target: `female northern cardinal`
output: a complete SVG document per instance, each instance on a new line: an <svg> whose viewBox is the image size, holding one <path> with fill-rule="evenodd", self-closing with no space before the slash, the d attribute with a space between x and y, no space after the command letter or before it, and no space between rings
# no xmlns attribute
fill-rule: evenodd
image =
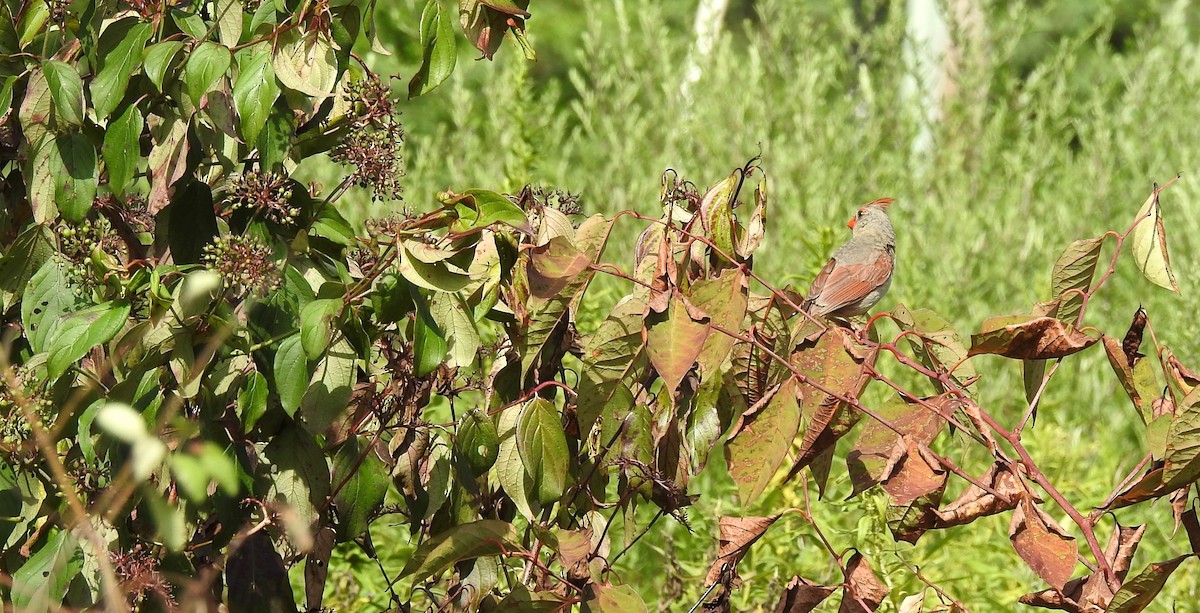
<svg viewBox="0 0 1200 613"><path fill-rule="evenodd" d="M862 206L847 224L853 230L851 239L836 251L812 283L803 307L810 315L817 317L830 317L845 318L863 314L878 302L888 292L895 263L895 233L885 210L894 200L884 197Z"/></svg>

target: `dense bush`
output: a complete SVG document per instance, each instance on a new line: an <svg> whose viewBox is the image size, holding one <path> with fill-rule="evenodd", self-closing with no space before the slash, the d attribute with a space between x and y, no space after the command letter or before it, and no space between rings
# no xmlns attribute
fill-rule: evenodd
<svg viewBox="0 0 1200 613"><path fill-rule="evenodd" d="M1011 545L1041 581L1022 601L1080 611L1141 611L1190 553L1129 573L1144 528L1114 526L1105 513L1164 497L1194 546L1200 533L1187 493L1200 474L1200 378L1160 343L1141 308L1122 340L1082 324L1122 258L1132 259L1152 283L1179 291L1166 256L1166 227L1157 186L1128 226L1068 245L1053 268L1051 300L1024 314L988 318L968 343L936 312L897 306L847 328L806 316L798 293L755 272L770 217L766 177L755 160L703 191L671 171L663 175L659 215L582 215L577 195L543 188L446 190L419 210L395 210L402 176L400 104L360 55L375 46L375 2L217 0L188 8L160 4L44 3L5 4L5 189L0 285L4 323L2 366L4 551L5 598L20 610L71 607L165 608L200 599L242 610L320 608L334 551L356 546L378 564L390 607L443 609L640 610L639 578L613 569L667 523L689 526L696 474L720 463L736 483L739 512L719 516L720 546L694 590L706 609L731 609L741 558L782 517L802 519L817 551L828 561L824 575L795 578L770 599L785 611L808 611L839 589L842 611L876 610L888 597L914 611L963 608L926 572L911 569L921 591L896 596L876 575L881 562L830 541L806 492L824 492L833 474L852 483L854 494L880 501L890 537L907 542L990 515L1008 514ZM1062 360L1099 343L1143 423L1150 452L1092 513L1062 494L1064 474L1039 463L1022 438ZM410 97L431 92L456 68L456 22L479 52L490 58L506 36L532 58L523 29L527 3L463 1L457 11L431 0L419 17L421 65L407 85ZM1026 407L1008 424L978 401L982 353L1022 361ZM355 186L394 210L357 233L338 207ZM298 163L326 154L349 171L333 188L296 181ZM750 511L781 478L804 491L803 503L754 517ZM603 278L622 296L595 325L576 326L580 311L599 309L589 287ZM642 232L633 250L605 254L620 225ZM967 471L954 457L978 446L990 457L986 471ZM287 580L292 567L303 575L303 599ZM854 440L847 455L834 454L842 438ZM1103 548L1096 528L1113 534ZM1074 579L1078 557L1089 569Z"/></svg>

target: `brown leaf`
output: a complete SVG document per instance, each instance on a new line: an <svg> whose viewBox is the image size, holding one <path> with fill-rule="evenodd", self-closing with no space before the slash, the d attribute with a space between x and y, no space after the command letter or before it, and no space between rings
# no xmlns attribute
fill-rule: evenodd
<svg viewBox="0 0 1200 613"><path fill-rule="evenodd" d="M791 360L796 370L821 386L846 397L858 398L871 378L865 367L875 361L872 354L865 359L858 358L846 347L859 345L851 332L839 327L832 327L812 344L805 342L792 354ZM812 385L802 383L796 386L802 399L801 411L805 424L804 435L799 456L788 475L789 480L833 444L850 429L838 431L831 427L838 423L853 425L858 419L838 420L839 415L847 408L843 402Z"/></svg>
<svg viewBox="0 0 1200 613"><path fill-rule="evenodd" d="M1170 374L1170 378L1174 380L1176 384L1185 394L1190 392L1194 387L1200 385L1200 375L1183 365L1174 355L1168 354L1166 358L1166 363L1167 369Z"/></svg>
<svg viewBox="0 0 1200 613"><path fill-rule="evenodd" d="M846 564L846 572L843 597L839 609L839 613L857 613L861 612L870 613L876 610L889 592L888 588L877 578L866 559L860 553L855 552Z"/></svg>
<svg viewBox="0 0 1200 613"><path fill-rule="evenodd" d="M1037 575L1061 592L1074 571L1077 553L1072 537L1066 535L1058 525L1029 499L1025 498L1018 505L1014 512L1009 532L1009 538L1018 554Z"/></svg>
<svg viewBox="0 0 1200 613"><path fill-rule="evenodd" d="M1049 359L1067 356L1087 348L1098 340L1077 330L1071 325L1050 317L1037 317L1026 315L1011 315L990 318L984 321L979 334L972 335L972 343L967 355L994 354L1016 359Z"/></svg>
<svg viewBox="0 0 1200 613"><path fill-rule="evenodd" d="M900 436L876 419L868 419L846 460L853 487L852 497L886 478L894 465L906 452L907 446ZM909 440L929 446L941 430L945 420L942 416L920 404L897 397L875 412L906 435Z"/></svg>
<svg viewBox="0 0 1200 613"><path fill-rule="evenodd" d="M307 556L304 570L306 601L308 610L315 611L321 609L322 599L328 573L328 566L336 540L336 531L332 528L327 526L321 528L314 537L314 546Z"/></svg>
<svg viewBox="0 0 1200 613"><path fill-rule="evenodd" d="M1190 508L1181 515L1181 522L1187 535L1193 553L1200 554L1200 525L1195 508Z"/></svg>
<svg viewBox="0 0 1200 613"><path fill-rule="evenodd" d="M1134 362L1130 362L1121 345L1116 339L1105 336L1102 341L1108 359L1119 381L1136 408L1143 415L1148 411L1153 398L1159 397L1156 377L1149 362L1142 362L1139 358Z"/></svg>
<svg viewBox="0 0 1200 613"><path fill-rule="evenodd" d="M833 586L825 586L816 584L796 575L786 586L775 608L773 613L809 613L815 608L837 588Z"/></svg>
<svg viewBox="0 0 1200 613"><path fill-rule="evenodd" d="M748 552L750 548L781 515L775 515L768 517L719 517L719 553L710 568L705 580L705 585L711 585L719 579L723 570L736 573L736 565Z"/></svg>
<svg viewBox="0 0 1200 613"><path fill-rule="evenodd" d="M1147 323L1147 313L1143 306L1139 306L1128 330L1121 344L1121 347L1127 361L1131 366L1137 362L1143 356L1138 352L1142 342L1144 329Z"/></svg>
<svg viewBox="0 0 1200 613"><path fill-rule="evenodd" d="M945 508L935 512L939 518L938 528L967 524L979 518L996 514L1013 509L1024 491L1015 473L1001 462L996 462L977 480L1008 498L1008 503L972 483L957 499Z"/></svg>
<svg viewBox="0 0 1200 613"><path fill-rule="evenodd" d="M281 556L275 549L271 538L266 531L259 531L247 537L238 546L233 547L225 568L225 579L229 601L237 603L254 603L262 610L296 610L295 600L288 579L287 569Z"/></svg>
<svg viewBox="0 0 1200 613"><path fill-rule="evenodd" d="M947 472L925 448L910 443L907 451L891 474L880 484L892 499L887 511L888 526L897 540L914 543L927 531L937 524L936 506L940 503L947 481Z"/></svg>
<svg viewBox="0 0 1200 613"><path fill-rule="evenodd" d="M490 0L460 0L459 5L460 22L467 37L488 60L492 59L502 42L506 31L511 27L515 31L524 31L524 18L531 16L527 10L529 0L517 0L513 2Z"/></svg>
<svg viewBox="0 0 1200 613"><path fill-rule="evenodd" d="M1152 467L1137 481L1125 488L1106 505L1100 508L1104 510L1109 510L1126 507L1153 498L1157 498L1165 495L1170 492L1163 489L1163 466Z"/></svg>
<svg viewBox="0 0 1200 613"><path fill-rule="evenodd" d="M148 168L151 179L151 187L147 207L150 214L156 214L170 203L174 185L188 170L187 160L189 150L188 121L175 117L164 119L156 115L150 115L147 121L154 143L148 158Z"/></svg>
<svg viewBox="0 0 1200 613"><path fill-rule="evenodd" d="M1083 577L1073 579L1067 583L1061 592L1054 589L1048 589L1022 596L1020 602L1027 605L1053 609L1092 613L1099 613L1105 610L1114 595L1102 574L1094 573ZM1123 580L1128 573L1130 563L1145 532L1146 526L1125 527L1119 525L1113 533L1105 550L1105 556L1119 579Z"/></svg>

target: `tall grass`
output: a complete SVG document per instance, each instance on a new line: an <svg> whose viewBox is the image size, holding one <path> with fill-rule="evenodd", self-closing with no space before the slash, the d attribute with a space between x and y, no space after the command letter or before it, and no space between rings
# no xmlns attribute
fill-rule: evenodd
<svg viewBox="0 0 1200 613"><path fill-rule="evenodd" d="M656 211L660 171L671 166L703 186L760 153L769 175L771 205L768 240L756 259L757 270L770 280L805 287L831 248L845 236L838 228L858 204L884 195L899 199L891 210L899 235L897 278L881 309L898 303L937 310L967 334L986 316L1027 311L1035 301L1048 299L1050 266L1067 242L1126 228L1154 183L1183 172L1184 180L1163 194L1164 216L1182 298L1149 285L1126 257L1088 310L1088 324L1120 335L1138 304L1146 305L1159 339L1191 366L1200 366L1200 325L1196 317L1200 176L1200 44L1188 34L1189 1L1162 2L1163 12L1137 23L1121 54L1111 49L1114 5L1100 5L1087 26L1060 40L1044 41L1042 15L1021 4L997 3L987 9L987 39L964 40L958 93L932 128L935 145L925 154L912 153L922 114L902 97L904 19L896 6L882 22L865 29L851 12L784 0L758 1L756 17L727 29L687 101L679 88L692 40L677 7L615 0L547 8L550 16L587 10L579 32L556 25L554 41L540 38L537 16L529 25L540 54L566 49L559 73L540 72L506 48L492 66L461 59L458 73L436 94L412 103L408 128L406 199L417 210L430 206L436 190L480 186L516 189L529 182L583 193L585 212ZM816 518L834 532L834 544L873 553L893 591L887 611L921 587L898 555L976 610L1011 610L1018 595L1040 584L1007 545L1006 516L927 536L915 547L891 544L877 496L843 502L850 485L841 477L816 507ZM1098 348L1067 361L1052 383L1027 444L1042 467L1081 509L1097 503L1145 452L1141 427ZM697 600L715 547L715 521L720 514L769 514L802 501L799 483L783 484L752 510L736 508L731 484L716 460L692 486L702 497L690 514L693 533L668 520L643 541L648 548L623 558L617 569L650 602L670 611ZM734 597L735 611L770 605L792 574L837 583L840 579L817 548L811 530L798 519L783 519L742 563L743 588ZM1017 419L1024 403L1017 364L997 358L982 358L981 402L1009 423ZM1118 515L1122 523L1151 523L1134 568L1186 551L1186 538L1168 541L1172 527L1167 504ZM1186 566L1167 588L1165 602L1200 602L1196 571ZM990 458L953 439L944 450L981 472ZM619 261L640 229L627 221L608 255ZM390 205L365 203L352 217L386 213ZM1031 62L1024 43L1034 38L1049 50ZM612 282L594 290L615 299L619 288ZM398 70L410 68L412 57L397 56ZM369 566L355 564L355 574L376 572Z"/></svg>

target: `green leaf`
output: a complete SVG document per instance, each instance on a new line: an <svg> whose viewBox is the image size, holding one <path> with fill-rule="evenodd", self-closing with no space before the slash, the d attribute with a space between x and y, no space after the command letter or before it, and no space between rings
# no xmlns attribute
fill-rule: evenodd
<svg viewBox="0 0 1200 613"><path fill-rule="evenodd" d="M55 138L56 156L52 155L50 167L55 179L54 195L60 213L66 220L74 222L82 221L90 211L97 189L98 180L96 148L82 133L72 133Z"/></svg>
<svg viewBox="0 0 1200 613"><path fill-rule="evenodd" d="M469 275L451 269L449 264L445 262L430 263L424 262L413 254L408 247L401 247L399 268L402 275L413 284L419 287L435 291L451 293L457 292L470 284L471 280Z"/></svg>
<svg viewBox="0 0 1200 613"><path fill-rule="evenodd" d="M254 371L244 379L237 400L237 413L246 432L252 429L265 413L267 408L268 388L266 379L259 371Z"/></svg>
<svg viewBox="0 0 1200 613"><path fill-rule="evenodd" d="M497 459L499 451L499 437L495 426L489 417L479 409L474 409L464 414L461 420L455 441L456 452L465 462L475 476L482 475L494 465Z"/></svg>
<svg viewBox="0 0 1200 613"><path fill-rule="evenodd" d="M1051 278L1051 299L1060 301L1056 316L1065 322L1074 324L1082 307L1082 297L1078 291L1087 291L1090 287L1099 258L1105 237L1100 237L1073 241L1064 251L1053 266ZM1067 291L1072 293L1064 296Z"/></svg>
<svg viewBox="0 0 1200 613"><path fill-rule="evenodd" d="M57 379L73 364L84 357L94 348L111 340L124 327L130 312L130 304L126 301L113 301L75 313L58 327L50 342L47 364L48 374L51 379Z"/></svg>
<svg viewBox="0 0 1200 613"><path fill-rule="evenodd" d="M293 28L280 35L273 59L274 70L279 80L285 87L313 97L324 98L331 94L336 86L338 74L337 56L329 41L316 30L305 33L303 28Z"/></svg>
<svg viewBox="0 0 1200 613"><path fill-rule="evenodd" d="M498 520L486 519L455 526L424 541L412 555L401 572L400 577L412 576L414 585L422 583L426 579L444 571L457 562L486 556L511 554L522 551L519 535L512 524Z"/></svg>
<svg viewBox="0 0 1200 613"><path fill-rule="evenodd" d="M45 60L42 65L58 118L71 125L82 126L84 101L82 81L74 66L55 60Z"/></svg>
<svg viewBox="0 0 1200 613"><path fill-rule="evenodd" d="M446 363L451 367L468 367L475 363L480 345L480 336L468 305L460 294L439 293L435 294L429 306L431 316L445 334L449 359Z"/></svg>
<svg viewBox="0 0 1200 613"><path fill-rule="evenodd" d="M648 611L645 603L635 589L630 585L615 585L594 583L590 585L591 597L582 604L582 612L587 613L644 613Z"/></svg>
<svg viewBox="0 0 1200 613"><path fill-rule="evenodd" d="M99 120L107 118L118 106L125 94L131 76L142 60L142 51L153 34L153 29L150 23L138 23L129 29L111 53L104 56L99 71L90 84L93 105Z"/></svg>
<svg viewBox="0 0 1200 613"><path fill-rule="evenodd" d="M274 107L260 133L256 146L260 155L260 166L264 169L272 171L281 169L290 151L295 129L295 117L282 101Z"/></svg>
<svg viewBox="0 0 1200 613"><path fill-rule="evenodd" d="M163 92L166 75L173 59L184 46L184 42L177 40L166 40L146 48L144 53L143 70L148 79L155 85L159 92Z"/></svg>
<svg viewBox="0 0 1200 613"><path fill-rule="evenodd" d="M301 312L300 321L301 342L308 360L314 362L319 359L327 347L333 331L332 321L341 311L344 305L342 299L338 298L313 300L304 306Z"/></svg>
<svg viewBox="0 0 1200 613"><path fill-rule="evenodd" d="M789 378L777 390L762 409L756 413L743 416L725 448L729 473L738 487L738 495L743 507L748 508L758 499L785 458L798 430L801 415L796 396L795 379Z"/></svg>
<svg viewBox="0 0 1200 613"><path fill-rule="evenodd" d="M534 487L531 477L525 469L518 448L517 426L521 412L514 406L501 411L496 423L500 446L497 458L492 470L497 483L509 497L523 517L534 521L537 501L530 498Z"/></svg>
<svg viewBox="0 0 1200 613"><path fill-rule="evenodd" d="M452 231L463 232L486 227L498 223L502 223L518 229L528 229L528 220L525 212L508 198L494 191L479 189L469 189L462 193L467 197L460 200L455 208L458 218L451 226Z"/></svg>
<svg viewBox="0 0 1200 613"><path fill-rule="evenodd" d="M418 295L415 299L417 310L417 315L414 322L413 349L415 360L414 374L419 377L427 375L437 369L446 359L448 348L445 333L433 318L429 311L429 305Z"/></svg>
<svg viewBox="0 0 1200 613"><path fill-rule="evenodd" d="M438 0L428 0L422 13L419 36L422 52L422 63L408 85L410 99L430 92L443 82L454 72L457 56L457 38L454 33L451 14L443 10Z"/></svg>
<svg viewBox="0 0 1200 613"><path fill-rule="evenodd" d="M199 106L203 95L210 91L219 78L227 73L232 63L232 54L226 46L209 41L202 43L191 52L185 64L183 78L188 94L194 105Z"/></svg>
<svg viewBox="0 0 1200 613"><path fill-rule="evenodd" d="M1152 563L1136 576L1126 581L1110 602L1105 613L1137 613L1146 609L1160 592L1171 575L1182 562L1193 555L1188 554L1160 563Z"/></svg>
<svg viewBox="0 0 1200 613"><path fill-rule="evenodd" d="M538 501L544 505L552 504L561 498L566 489L567 477L570 467L570 453L559 413L550 402L542 398L535 398L523 407L517 425L517 448L522 462L536 489Z"/></svg>
<svg viewBox="0 0 1200 613"><path fill-rule="evenodd" d="M300 413L303 417L305 427L314 434L322 432L344 414L349 404L356 378L356 354L352 345L343 337L329 348L324 358L318 365L300 404Z"/></svg>
<svg viewBox="0 0 1200 613"><path fill-rule="evenodd" d="M1185 397L1181 400L1170 421L1166 434L1166 448L1162 479L1165 484L1164 491L1170 491L1187 485L1200 478L1200 387L1196 387ZM1167 416L1162 416L1149 423L1155 423ZM1151 434L1152 430L1148 423L1147 434Z"/></svg>
<svg viewBox="0 0 1200 613"><path fill-rule="evenodd" d="M262 43L239 52L239 74L233 86L233 99L239 118L239 132L248 146L257 143L280 91L271 61L270 47L268 43Z"/></svg>
<svg viewBox="0 0 1200 613"><path fill-rule="evenodd" d="M66 276L56 260L50 259L31 278L23 293L21 304L21 320L27 338L34 353L40 353L47 350L50 338L54 330L61 322L63 316L73 310L79 299L68 283Z"/></svg>
<svg viewBox="0 0 1200 613"><path fill-rule="evenodd" d="M205 39L209 34L209 26L199 14L177 8L170 8L170 14L172 19L181 31L185 33L194 39L201 40Z"/></svg>
<svg viewBox="0 0 1200 613"><path fill-rule="evenodd" d="M12 292L25 291L30 285L30 281L35 273L56 253L49 230L44 226L34 224L21 232L3 255L0 255L0 291Z"/></svg>
<svg viewBox="0 0 1200 613"><path fill-rule="evenodd" d="M214 18L216 18L218 39L223 45L234 46L238 44L242 35L244 16L244 9L241 0L214 0Z"/></svg>
<svg viewBox="0 0 1200 613"><path fill-rule="evenodd" d="M349 223L334 206L325 206L320 208L310 228L310 234L323 237L339 245L351 247L356 244L355 232Z"/></svg>
<svg viewBox="0 0 1200 613"><path fill-rule="evenodd" d="M1157 186L1137 214L1138 221L1130 236L1132 254L1138 267L1147 279L1159 286L1180 294L1180 289L1170 266L1166 240L1165 228L1158 196L1160 190Z"/></svg>
<svg viewBox="0 0 1200 613"><path fill-rule="evenodd" d="M333 499L337 510L341 535L344 540L350 540L363 534L384 500L390 481L390 476L386 466L374 450L369 448L370 442L358 436L351 436L339 449L333 460L333 485L344 484Z"/></svg>
<svg viewBox="0 0 1200 613"><path fill-rule="evenodd" d="M141 158L139 141L144 128L143 116L136 105L130 104L121 115L111 123L105 133L102 154L108 173L108 186L117 195L123 194L126 188L132 181Z"/></svg>
<svg viewBox="0 0 1200 613"><path fill-rule="evenodd" d="M12 575L11 605L21 611L47 611L60 609L71 581L81 572L84 560L83 552L75 538L69 532L51 527L46 543L20 567Z"/></svg>
<svg viewBox="0 0 1200 613"><path fill-rule="evenodd" d="M289 415L294 415L301 403L309 384L309 378L308 365L300 334L296 334L287 338L280 342L275 355L273 372L277 391L279 395L281 404Z"/></svg>
<svg viewBox="0 0 1200 613"><path fill-rule="evenodd" d="M710 318L710 333L704 341L702 349L696 360L705 375L716 375L732 349L736 339L711 327L715 325L732 332L740 333L748 303L746 276L739 269L725 269L715 278L698 280L690 287L689 298L693 304L704 311Z"/></svg>
<svg viewBox="0 0 1200 613"><path fill-rule="evenodd" d="M266 490L265 503L282 502L292 507L306 526L311 526L317 519L321 508L331 492L330 469L325 455L310 434L301 428L290 424L275 436L262 452L264 460L260 465L264 469L259 481L266 481L256 491Z"/></svg>
<svg viewBox="0 0 1200 613"><path fill-rule="evenodd" d="M697 313L690 308L684 297L677 294L671 297L668 309L662 313L653 313L646 318L646 333L647 353L656 370L672 394L677 390L684 377L696 362L711 332L708 316L701 312Z"/></svg>

